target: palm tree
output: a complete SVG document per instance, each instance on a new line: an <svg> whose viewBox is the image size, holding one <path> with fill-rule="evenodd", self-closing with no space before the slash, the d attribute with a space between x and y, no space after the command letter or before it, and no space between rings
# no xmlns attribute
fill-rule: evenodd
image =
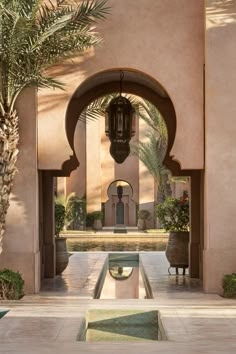
<svg viewBox="0 0 236 354"><path fill-rule="evenodd" d="M19 129L18 131L19 119L14 107L16 99L24 88L31 86L42 88L63 88L63 84L45 73L47 68L62 59L101 43L101 39L94 30L96 21L103 19L109 10L106 6L106 0L98 0L86 1L79 4L67 5L65 0L59 0L55 2L40 0L0 0L0 85L1 89L0 96L0 242L4 233L6 215L9 205L9 196L11 191L16 170L16 162L18 153Z"/></svg>
<svg viewBox="0 0 236 354"><path fill-rule="evenodd" d="M167 129L164 120L159 112L153 104L146 100L142 100L139 98L132 95L124 95L130 101L138 116L146 122L150 129L146 136L149 141L144 143L139 141L137 144L131 144L131 152L139 158L147 168L154 178L158 186L158 202L163 202L167 196L171 196L171 190L169 182L169 177L170 173L162 164L167 149L168 139ZM107 95L93 101L82 113L79 119L85 122L98 119L105 114L105 110L110 100L119 94L115 93L113 94Z"/></svg>
<svg viewBox="0 0 236 354"><path fill-rule="evenodd" d="M150 129L146 134L147 141L143 142L140 141L136 144L132 144L131 149L132 153L137 156L143 163L154 178L158 186L158 197L157 195L158 202L162 202L166 197L171 195L171 191L169 181L169 176L170 172L165 168L162 163L165 156L166 151L168 142L168 136L166 126L164 120L159 112L154 105L153 105L148 101L145 100L141 101L140 99L137 113L141 119L143 119L148 125Z"/></svg>
<svg viewBox="0 0 236 354"><path fill-rule="evenodd" d="M158 203L164 201L167 196L171 193L168 182L169 176L169 172L162 163L164 157L158 147L159 146L160 138L158 141L156 134L151 129L146 135L147 141L144 142L140 141L136 144L131 144L131 151L134 155L138 157L141 162L145 165L149 172L153 177L158 186L158 196L157 194Z"/></svg>

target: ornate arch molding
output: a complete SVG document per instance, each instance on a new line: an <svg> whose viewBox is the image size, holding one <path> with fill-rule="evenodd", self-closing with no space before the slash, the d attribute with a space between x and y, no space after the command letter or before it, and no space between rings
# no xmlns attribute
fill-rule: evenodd
<svg viewBox="0 0 236 354"><path fill-rule="evenodd" d="M181 175L181 168L179 163L173 159L170 152L174 142L176 131L176 116L174 106L170 98L161 85L144 74L132 71L133 78L136 73L135 80L128 78L123 81L123 92L139 96L151 102L161 113L166 123L168 134L168 145L164 162L165 166L175 175ZM81 85L78 88L73 95L68 105L66 115L66 132L69 143L73 151L73 154L70 159L64 162L61 171L54 171L55 175L62 176L64 172L66 176L79 166L74 147L74 135L79 116L85 108L87 106L93 101L98 98L113 92L119 92L120 86L119 75L117 75L117 79L109 82L102 82L103 74L109 71L106 71L95 75L87 80ZM139 83L139 75L146 76L151 83L151 79L155 84L144 84L142 79ZM110 72L120 72L117 69ZM156 84L157 89L154 88ZM128 70L125 71L127 74Z"/></svg>
<svg viewBox="0 0 236 354"><path fill-rule="evenodd" d="M130 182L125 179L115 179L111 182L109 182L108 187L105 189L107 189L107 193L108 197L109 197L108 193L109 189L113 183L120 181L126 182L129 186L131 188L132 194L133 196L134 192L133 188Z"/></svg>

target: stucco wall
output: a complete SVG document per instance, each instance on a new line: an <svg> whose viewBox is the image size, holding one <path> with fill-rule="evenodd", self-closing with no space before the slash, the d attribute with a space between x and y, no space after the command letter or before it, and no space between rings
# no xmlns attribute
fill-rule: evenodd
<svg viewBox="0 0 236 354"><path fill-rule="evenodd" d="M203 168L203 45L203 0L128 0L110 0L109 4L112 9L112 13L107 20L99 24L99 31L104 39L102 47L75 58L64 65L56 67L51 71L66 83L66 92L45 90L40 93L39 98L39 169L59 169L64 161L68 159L71 152L65 134L65 116L68 103L73 93L82 82L98 72L115 68L130 68L145 73L162 84L173 101L177 116L177 133L172 153L184 169L194 169Z"/></svg>
<svg viewBox="0 0 236 354"><path fill-rule="evenodd" d="M206 146L205 195L205 228L204 273L204 289L209 292L220 292L223 274L231 273L236 271L236 224L235 220L236 210L236 145L235 141L236 131L236 106L235 102L236 92L236 48L234 44L236 36L236 0L224 2L225 1L207 0L206 5L206 138L205 142Z"/></svg>
<svg viewBox="0 0 236 354"><path fill-rule="evenodd" d="M17 163L18 172L16 174L6 221L6 232L3 239L3 252L0 256L0 260L1 270L5 267L20 272L25 282L24 293L33 293L39 291L40 281L40 264L39 241L38 204L38 183L37 160L37 146L36 141L37 133L36 110L37 101L34 89L26 89L20 96L17 103L18 114L20 119L19 130L20 137L19 148L19 155Z"/></svg>
<svg viewBox="0 0 236 354"><path fill-rule="evenodd" d="M66 178L66 193L67 195L71 193L72 192L76 192L76 194L79 198L83 198L86 193L86 166L87 168L86 161L86 131L87 125L84 121L79 121L76 128L74 138L74 146L76 151L76 155L78 160L80 164L78 168L71 173L70 178Z"/></svg>

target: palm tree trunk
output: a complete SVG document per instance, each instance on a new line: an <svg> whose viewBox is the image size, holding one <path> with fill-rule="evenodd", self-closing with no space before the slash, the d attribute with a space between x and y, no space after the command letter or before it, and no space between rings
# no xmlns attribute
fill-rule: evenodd
<svg viewBox="0 0 236 354"><path fill-rule="evenodd" d="M2 252L2 241L5 230L6 215L9 205L9 199L13 183L14 176L16 171L16 163L18 152L17 146L19 140L18 117L15 111L10 113L6 113L0 117L0 255Z"/></svg>

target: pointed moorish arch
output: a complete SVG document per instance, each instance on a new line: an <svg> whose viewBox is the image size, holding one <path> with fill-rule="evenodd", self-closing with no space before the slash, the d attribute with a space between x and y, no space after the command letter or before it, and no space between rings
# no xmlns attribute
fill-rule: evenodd
<svg viewBox="0 0 236 354"><path fill-rule="evenodd" d="M71 172L76 169L79 165L75 152L74 143L74 136L77 123L80 116L84 109L93 101L98 98L111 93L119 92L120 88L120 70L124 72L123 88L121 92L137 95L151 102L160 112L166 124L168 135L168 145L163 164L171 171L173 176L187 176L191 177L191 224L190 251L190 276L193 278L202 278L202 261L203 239L203 186L203 171L199 170L182 170L180 163L174 160L173 156L170 155L173 144L175 139L177 122L174 105L166 90L159 82L148 75L142 72L131 69L121 68L117 68L100 72L86 79L76 90L72 96L68 104L65 120L65 125L67 138L73 153L69 160L63 162L61 170L53 170L43 172L43 183L48 184L52 190L52 176L70 176ZM49 220L48 213L48 199L45 197L45 218ZM46 262L45 268L49 270L50 276L53 275L52 266ZM49 221L48 223L48 230L46 233L49 237L53 228ZM53 262L52 258L48 257L48 263ZM50 255L53 252L49 251Z"/></svg>
<svg viewBox="0 0 236 354"><path fill-rule="evenodd" d="M124 185L123 195L121 200L124 205L124 219L122 223L125 226L136 226L136 204L133 198L134 191L132 184L128 180L124 179L116 179L109 183L107 189L107 199L105 203L105 226L115 226L121 223L117 221L117 213L118 209L117 208L119 201L118 194L115 188L116 184Z"/></svg>
<svg viewBox="0 0 236 354"><path fill-rule="evenodd" d="M76 90L71 98L67 108L66 117L66 132L69 143L74 153L69 160L64 162L62 170L68 173L68 167L74 168L77 160L74 147L74 135L77 123L80 115L87 106L93 101L98 98L114 92L119 92L120 86L120 70L124 71L123 92L139 96L151 102L159 111L165 121L168 133L168 145L164 162L165 166L171 170L173 174L179 175L183 175L179 163L173 159L170 152L174 142L176 133L176 115L173 103L165 89L155 80L144 73L129 69L115 69L101 72L98 73L84 81Z"/></svg>

